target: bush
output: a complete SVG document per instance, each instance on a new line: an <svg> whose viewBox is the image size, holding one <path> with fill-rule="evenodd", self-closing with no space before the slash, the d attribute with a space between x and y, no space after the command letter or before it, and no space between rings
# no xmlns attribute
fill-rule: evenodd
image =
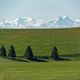
<svg viewBox="0 0 80 80"><path fill-rule="evenodd" d="M12 58L13 59L17 58L16 57L16 53L13 45L10 46L12 47L10 47L8 56Z"/></svg>
<svg viewBox="0 0 80 80"><path fill-rule="evenodd" d="M33 58L33 54L32 50L30 46L29 45L25 51L24 57L30 60L34 59Z"/></svg>
<svg viewBox="0 0 80 80"><path fill-rule="evenodd" d="M5 47L3 45L0 50L1 55L0 53L0 55L4 57L6 57L7 56Z"/></svg>
<svg viewBox="0 0 80 80"><path fill-rule="evenodd" d="M55 60L59 60L58 50L57 49L55 45L53 49L52 48L51 58Z"/></svg>

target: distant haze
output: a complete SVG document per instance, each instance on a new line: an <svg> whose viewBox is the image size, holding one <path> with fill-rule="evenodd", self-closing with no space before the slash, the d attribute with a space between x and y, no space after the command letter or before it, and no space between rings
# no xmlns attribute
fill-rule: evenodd
<svg viewBox="0 0 80 80"><path fill-rule="evenodd" d="M71 17L75 18L79 18L80 16L80 0L0 0L0 18L13 18L27 16L34 18L50 17L63 16L65 16L63 15Z"/></svg>

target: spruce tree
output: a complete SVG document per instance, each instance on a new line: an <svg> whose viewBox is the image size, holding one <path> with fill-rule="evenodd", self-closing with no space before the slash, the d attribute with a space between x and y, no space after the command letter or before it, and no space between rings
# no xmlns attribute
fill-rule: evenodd
<svg viewBox="0 0 80 80"><path fill-rule="evenodd" d="M0 50L1 55L0 53L0 55L4 57L6 57L7 56L5 47L3 45Z"/></svg>
<svg viewBox="0 0 80 80"><path fill-rule="evenodd" d="M55 45L53 49L52 48L51 58L55 60L59 60L58 50L57 49Z"/></svg>
<svg viewBox="0 0 80 80"><path fill-rule="evenodd" d="M30 46L29 45L25 51L24 57L30 60L34 59L33 58L33 54L32 50Z"/></svg>
<svg viewBox="0 0 80 80"><path fill-rule="evenodd" d="M8 56L12 58L13 59L17 58L16 57L16 53L13 45L10 46L12 47L10 47Z"/></svg>

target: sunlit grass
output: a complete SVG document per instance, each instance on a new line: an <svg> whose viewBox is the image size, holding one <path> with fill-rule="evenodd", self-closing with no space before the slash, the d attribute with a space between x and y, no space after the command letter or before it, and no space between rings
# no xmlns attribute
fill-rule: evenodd
<svg viewBox="0 0 80 80"><path fill-rule="evenodd" d="M18 56L19 56L23 55L26 48L29 44L32 47L34 55L41 56L50 56L51 54L51 50L54 45L56 45L58 49L59 53L60 56L65 58L69 58L71 60L69 61L56 61L49 59L48 62L34 62L30 61L26 62L19 62L17 61L4 58L1 58L0 56L0 80L80 80L80 54L79 56L80 50L80 29L78 28L74 29L64 29L40 30L0 30L0 48L3 44L4 45L7 51L7 55L8 54L10 46L11 45L13 44L15 48L17 55Z"/></svg>

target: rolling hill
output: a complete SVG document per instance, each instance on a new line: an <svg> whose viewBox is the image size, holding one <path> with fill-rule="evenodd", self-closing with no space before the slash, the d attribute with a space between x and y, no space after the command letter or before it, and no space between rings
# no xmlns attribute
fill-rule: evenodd
<svg viewBox="0 0 80 80"><path fill-rule="evenodd" d="M3 44L4 45L7 51L7 55L8 54L10 46L10 45L14 45L16 52L18 57L23 55L26 48L29 44L32 47L34 55L41 56L50 56L51 54L51 50L54 45L56 45L58 49L60 57L67 58L71 59L69 60L71 61L60 61L48 60L48 62L35 62L26 60L26 62L22 60L13 60L6 58L4 58L0 57L0 80L79 80L80 78L80 45L80 28L71 28L67 29L34 29L15 29L0 29L0 48Z"/></svg>
<svg viewBox="0 0 80 80"><path fill-rule="evenodd" d="M72 28L70 29L45 29L41 30L37 29L30 29L26 30L28 29L18 30L17 29L15 30L16 29L10 30L12 29L6 30L7 29L3 30L1 28L0 33L0 46L4 45L7 49L7 53L8 51L8 50L10 46L10 45L14 45L15 49L16 49L17 55L21 55L25 52L24 51L29 44L32 48L35 55L46 55L50 56L51 50L54 45L56 45L59 50L60 55L65 54L73 54L77 53L76 54L80 52L80 28Z"/></svg>

